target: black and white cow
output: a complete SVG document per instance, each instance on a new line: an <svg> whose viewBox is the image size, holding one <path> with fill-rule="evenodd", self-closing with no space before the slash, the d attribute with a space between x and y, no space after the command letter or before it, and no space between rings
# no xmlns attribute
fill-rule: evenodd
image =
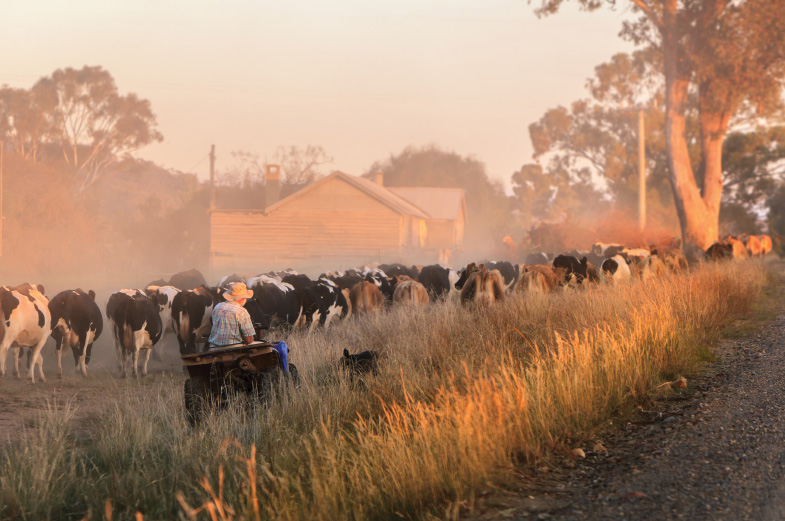
<svg viewBox="0 0 785 521"><path fill-rule="evenodd" d="M417 280L425 287L429 294L432 301L443 298L445 299L454 294L456 295L460 292L454 287L459 278L458 273L454 270L437 265L432 265L424 266L421 270Z"/></svg>
<svg viewBox="0 0 785 521"><path fill-rule="evenodd" d="M574 280L577 284L581 284L587 277L588 260L586 256L582 257L580 261L574 256L570 255L558 255L553 262L553 268L564 268L568 282Z"/></svg>
<svg viewBox="0 0 785 521"><path fill-rule="evenodd" d="M124 301L128 298L131 297L144 294L141 290L135 289L123 289L111 294L107 302L105 310L105 314L107 318L107 325L112 332L115 349L117 357L118 370L122 372L121 354L122 356L120 340L118 333L118 330L113 319L116 308Z"/></svg>
<svg viewBox="0 0 785 521"><path fill-rule="evenodd" d="M4 377L6 359L9 348L30 348L30 363L28 371L28 379L34 384L34 370L37 365L41 380L46 381L42 368L43 360L40 353L51 332L51 317L48 306L49 301L43 294L43 287L25 283L14 288L5 286L0 287L0 376ZM16 364L14 374L19 377L18 358L19 352L15 351Z"/></svg>
<svg viewBox="0 0 785 521"><path fill-rule="evenodd" d="M262 328L295 327L299 325L302 320L302 306L298 303L298 299L294 297L295 289L292 285L268 276L262 276L251 279L254 284L251 288L254 294L252 298L259 303L263 315Z"/></svg>
<svg viewBox="0 0 785 521"><path fill-rule="evenodd" d="M605 258L609 258L614 256L618 254L625 249L624 245L617 243L609 243L595 242L591 247L591 252L595 255L600 256Z"/></svg>
<svg viewBox="0 0 785 521"><path fill-rule="evenodd" d="M630 280L631 278L631 270L626 258L619 254L618 254L603 261L600 267L604 275L606 280L612 283L617 283Z"/></svg>
<svg viewBox="0 0 785 521"><path fill-rule="evenodd" d="M159 352L166 349L167 341L170 335L175 334L174 325L172 318L172 308L175 296L181 291L173 286L160 286L152 285L146 287L144 292L151 298L155 295L155 300L158 306L159 313L162 323L163 330L161 339L157 344Z"/></svg>
<svg viewBox="0 0 785 521"><path fill-rule="evenodd" d="M332 281L342 290L349 290L364 279L362 275L354 270L348 270L345 272L340 272L324 274L319 277L321 279L328 279Z"/></svg>
<svg viewBox="0 0 785 521"><path fill-rule="evenodd" d="M325 329L329 328L330 324L335 321L344 319L351 315L351 306L348 297L348 290L343 290L334 282L325 278L321 278L316 281L315 289L321 301L322 314L320 319L320 323Z"/></svg>
<svg viewBox="0 0 785 521"><path fill-rule="evenodd" d="M95 293L91 290L86 293L80 289L62 291L50 300L48 307L51 315L51 336L55 339L58 368L58 378L62 378L62 355L64 350L71 348L74 358L75 365L83 376L87 376L87 366L90 360L93 343L100 337L103 329L103 319L100 309L95 301Z"/></svg>
<svg viewBox="0 0 785 521"><path fill-rule="evenodd" d="M290 285L294 288L294 292L288 292L284 298L293 301L294 306L300 307L301 311L300 316L300 320L293 324L299 327L305 327L312 331L320 323L325 310L319 294L316 289L316 284L305 275L301 274L291 274L283 277L282 282Z"/></svg>
<svg viewBox="0 0 785 521"><path fill-rule="evenodd" d="M362 270L363 279L376 285L384 296L385 304L391 304L394 290L395 279L390 276L383 270L379 268L374 268L365 266Z"/></svg>
<svg viewBox="0 0 785 521"><path fill-rule="evenodd" d="M201 343L206 345L211 329L212 310L219 301L219 291L205 286L200 286L193 289L180 292L173 298L171 312L174 330L177 337L181 354L190 354L198 352L196 344Z"/></svg>
<svg viewBox="0 0 785 521"><path fill-rule="evenodd" d="M147 366L152 348L160 339L162 332L162 325L155 297L149 298L143 293L138 291L132 295L121 292L114 293L109 299L112 303L110 316L110 307L107 303L107 316L111 321L115 337L119 343L119 362L122 379L126 377L127 373L128 355L132 356L131 376L138 377L137 369L140 353L143 357L142 366L142 375L147 376Z"/></svg>

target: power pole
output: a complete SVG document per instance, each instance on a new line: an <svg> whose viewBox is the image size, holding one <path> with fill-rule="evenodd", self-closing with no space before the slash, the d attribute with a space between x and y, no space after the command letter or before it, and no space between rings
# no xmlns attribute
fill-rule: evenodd
<svg viewBox="0 0 785 521"><path fill-rule="evenodd" d="M639 201L639 228L642 232L646 226L646 176L645 153L645 132L644 109L639 107L638 110L638 141L639 163L638 167L639 175L639 191L638 195Z"/></svg>
<svg viewBox="0 0 785 521"><path fill-rule="evenodd" d="M210 188L211 192L210 199L210 208L211 210L215 209L216 204L215 189L214 167L215 165L215 145L211 145L210 158Z"/></svg>

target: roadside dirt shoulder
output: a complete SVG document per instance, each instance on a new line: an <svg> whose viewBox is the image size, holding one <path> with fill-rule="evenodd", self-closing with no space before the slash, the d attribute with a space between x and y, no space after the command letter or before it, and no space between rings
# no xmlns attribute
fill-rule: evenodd
<svg viewBox="0 0 785 521"><path fill-rule="evenodd" d="M703 375L691 378L689 389L659 403L655 410L642 410L635 420L584 447L586 458L567 462L557 467L540 467L532 474L522 474L516 483L503 490L496 490L479 499L469 519L642 520L684 519L697 520L785 519L785 313L744 338L723 341L715 352L718 359Z"/></svg>

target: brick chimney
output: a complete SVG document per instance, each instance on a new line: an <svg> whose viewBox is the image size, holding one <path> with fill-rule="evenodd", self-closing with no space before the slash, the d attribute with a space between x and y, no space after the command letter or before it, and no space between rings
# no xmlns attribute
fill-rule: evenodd
<svg viewBox="0 0 785 521"><path fill-rule="evenodd" d="M384 186L384 176L383 172L379 171L375 173L375 182L380 186Z"/></svg>
<svg viewBox="0 0 785 521"><path fill-rule="evenodd" d="M265 167L265 209L268 208L279 200L281 191L280 174L280 166L268 164Z"/></svg>

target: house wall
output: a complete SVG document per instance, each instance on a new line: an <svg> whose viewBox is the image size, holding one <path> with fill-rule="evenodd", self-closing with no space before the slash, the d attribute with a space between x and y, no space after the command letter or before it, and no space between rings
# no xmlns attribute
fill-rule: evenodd
<svg viewBox="0 0 785 521"><path fill-rule="evenodd" d="M428 239L427 243L429 248L453 248L455 245L455 221L448 221L428 220L426 222L428 230Z"/></svg>
<svg viewBox="0 0 785 521"><path fill-rule="evenodd" d="M260 212L242 211L216 211L211 214L211 263L214 271L265 271L269 269L308 264L319 258L337 265L337 259L371 259L400 254L403 240L407 237L406 220L386 206L340 179L334 179L317 186L272 211L267 216Z"/></svg>

